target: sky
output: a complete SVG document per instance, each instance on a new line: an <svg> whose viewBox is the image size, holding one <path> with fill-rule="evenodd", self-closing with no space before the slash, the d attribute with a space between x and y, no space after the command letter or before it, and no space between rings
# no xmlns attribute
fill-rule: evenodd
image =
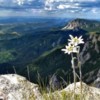
<svg viewBox="0 0 100 100"><path fill-rule="evenodd" d="M99 19L100 17L100 0L0 0L0 17L6 17L17 16L34 17L32 16L37 17L37 16L40 17L54 17L71 18L88 18Z"/></svg>

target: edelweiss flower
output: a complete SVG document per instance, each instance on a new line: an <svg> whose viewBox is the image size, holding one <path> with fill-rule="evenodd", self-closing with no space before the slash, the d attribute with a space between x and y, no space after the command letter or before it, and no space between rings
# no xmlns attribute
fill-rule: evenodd
<svg viewBox="0 0 100 100"><path fill-rule="evenodd" d="M68 40L70 43L71 44L75 46L80 45L78 44L83 44L84 42L82 38L82 37L81 35L78 39L77 35L76 37L74 37L71 35L69 35L71 39L68 39Z"/></svg>
<svg viewBox="0 0 100 100"><path fill-rule="evenodd" d="M64 47L66 48L61 50L64 51L65 55L67 52L68 54L73 53L77 53L78 51L77 50L77 46L76 48L73 44L72 46L69 42L68 46L66 46Z"/></svg>

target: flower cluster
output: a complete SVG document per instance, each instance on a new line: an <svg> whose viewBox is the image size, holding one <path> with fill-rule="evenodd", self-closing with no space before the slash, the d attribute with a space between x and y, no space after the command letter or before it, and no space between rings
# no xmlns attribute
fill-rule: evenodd
<svg viewBox="0 0 100 100"><path fill-rule="evenodd" d="M76 37L71 36L73 35L68 35L70 36L70 39L68 39L68 45L67 45L64 47L66 48L61 50L65 52L64 53L72 54L71 57L72 58L71 62L73 71L73 75L74 87L74 99L75 97L76 82L76 74L78 78L79 78L80 82L80 91L82 95L82 77L81 66L81 62L79 58L80 47L79 44L83 44L84 42L82 38L82 37L81 35L78 39L77 35ZM75 64L74 58L77 59L78 62L77 65L79 69L79 76L76 72L75 67L74 63ZM73 53L77 53L76 57L74 54L73 56ZM80 97L80 100L82 100L82 97Z"/></svg>
<svg viewBox="0 0 100 100"><path fill-rule="evenodd" d="M73 37L72 35L68 35L70 36L70 39L68 39L69 42L67 46L66 44L65 49L62 49L63 52L64 50L64 52L69 54L74 53L78 53L79 51L79 46L77 45L81 44L85 43L84 42L82 38L82 37L81 35L78 39L77 35L76 37Z"/></svg>

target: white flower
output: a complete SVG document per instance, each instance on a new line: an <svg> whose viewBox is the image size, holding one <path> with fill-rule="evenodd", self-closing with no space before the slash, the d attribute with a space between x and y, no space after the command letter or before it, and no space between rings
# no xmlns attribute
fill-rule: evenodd
<svg viewBox="0 0 100 100"><path fill-rule="evenodd" d="M68 40L70 43L71 44L75 46L80 45L78 44L83 44L84 42L82 38L82 37L81 35L78 39L77 35L76 37L74 37L71 35L69 35L71 39L68 39Z"/></svg>
<svg viewBox="0 0 100 100"><path fill-rule="evenodd" d="M78 52L77 49L77 45L76 47L73 45L69 43L67 47L67 45L64 47L66 48L61 50L64 51L65 55L67 52L68 54L73 53L77 53Z"/></svg>

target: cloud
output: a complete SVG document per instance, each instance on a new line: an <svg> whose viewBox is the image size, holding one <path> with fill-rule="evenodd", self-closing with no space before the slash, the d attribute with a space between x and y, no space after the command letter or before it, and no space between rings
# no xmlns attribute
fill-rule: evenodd
<svg viewBox="0 0 100 100"><path fill-rule="evenodd" d="M49 12L49 10L54 12L57 11L59 13L63 16L63 15L68 16L68 15L73 16L80 16L89 17L89 16L93 17L94 16L95 17L93 14L97 15L99 18L100 14L100 1L98 0L45 0L45 8L48 8L44 10L48 10Z"/></svg>
<svg viewBox="0 0 100 100"><path fill-rule="evenodd" d="M100 14L100 0L0 0L0 13L3 13L1 14L0 15L4 16L2 15L10 15L15 16L13 15L17 16L18 14L18 16L22 14L23 17L26 13L26 16L33 16L31 15L36 16L42 16L40 15L45 16L76 16L77 13L77 15L79 14L84 15L88 14L86 15L93 14L91 15L96 14L94 15L99 14Z"/></svg>
<svg viewBox="0 0 100 100"><path fill-rule="evenodd" d="M96 9L94 7L91 11L94 13L97 13Z"/></svg>
<svg viewBox="0 0 100 100"><path fill-rule="evenodd" d="M57 6L58 9L62 9L75 8L80 8L79 5L79 3L74 3L76 4L61 4Z"/></svg>
<svg viewBox="0 0 100 100"><path fill-rule="evenodd" d="M26 0L17 0L18 5L23 5L25 1Z"/></svg>
<svg viewBox="0 0 100 100"><path fill-rule="evenodd" d="M92 8L91 11L93 14L100 14L100 9L98 8Z"/></svg>

